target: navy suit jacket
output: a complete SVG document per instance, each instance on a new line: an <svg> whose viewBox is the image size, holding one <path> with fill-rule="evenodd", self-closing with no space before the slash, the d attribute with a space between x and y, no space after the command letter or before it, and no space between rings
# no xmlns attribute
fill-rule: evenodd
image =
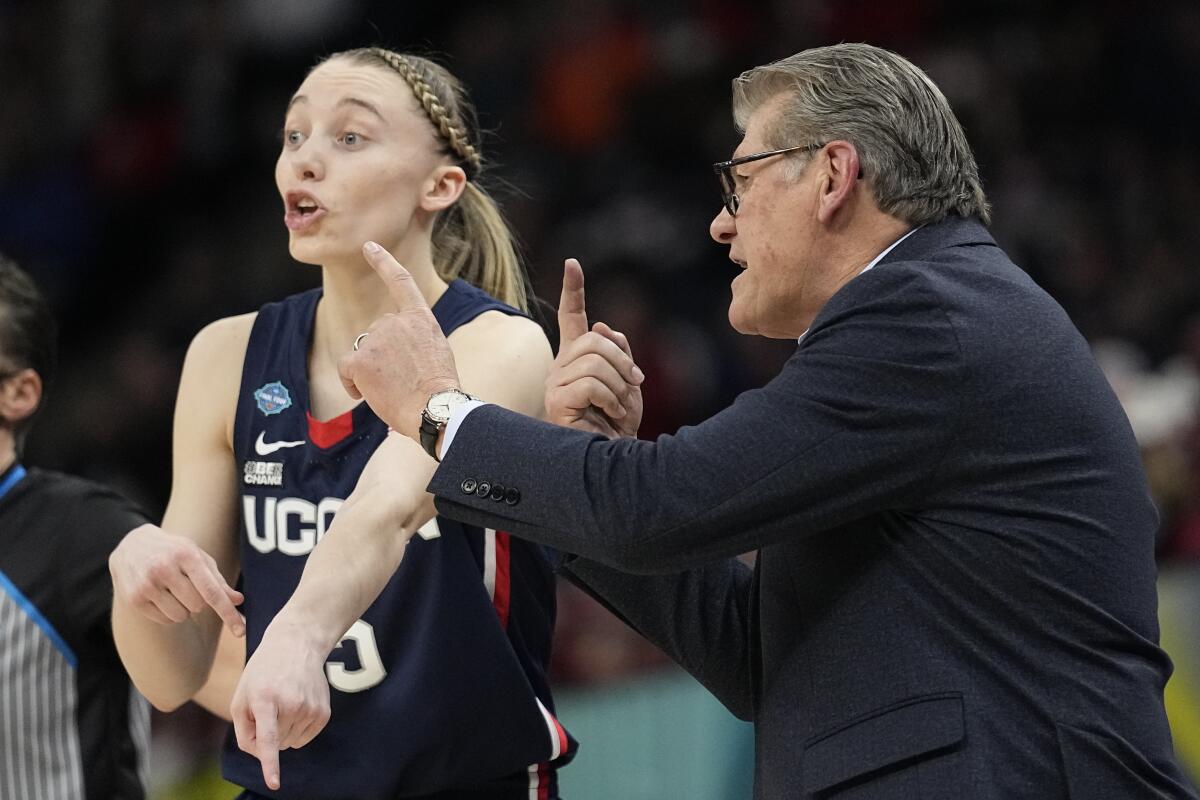
<svg viewBox="0 0 1200 800"><path fill-rule="evenodd" d="M601 439L485 405L468 415L430 485L442 514L493 527L572 553L563 567L569 577L672 656L756 731L756 798L1081 798L1194 797L1175 761L1161 693L1172 666L1158 645L1153 538L1157 521L1131 428L1084 340L1059 306L1005 256L981 223L953 217L914 232L873 269L854 278L829 300L778 377L705 422L653 441ZM753 570L732 557L757 550Z"/></svg>

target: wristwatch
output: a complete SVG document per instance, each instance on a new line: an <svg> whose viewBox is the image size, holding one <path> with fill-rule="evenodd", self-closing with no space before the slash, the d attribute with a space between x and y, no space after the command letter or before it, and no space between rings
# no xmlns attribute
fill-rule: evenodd
<svg viewBox="0 0 1200 800"><path fill-rule="evenodd" d="M478 399L456 389L435 392L430 397L421 413L421 419L419 430L421 446L439 463L440 459L436 451L438 436L449 420L454 409L464 403Z"/></svg>

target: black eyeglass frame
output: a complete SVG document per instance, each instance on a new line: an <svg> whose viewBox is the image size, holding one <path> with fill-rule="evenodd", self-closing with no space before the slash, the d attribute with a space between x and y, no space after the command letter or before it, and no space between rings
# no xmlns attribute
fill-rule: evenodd
<svg viewBox="0 0 1200 800"><path fill-rule="evenodd" d="M721 190L722 203L731 216L736 216L740 203L740 199L736 191L735 177L731 169L739 165L763 159L768 157L800 151L814 151L824 147L826 143L800 145L755 153L713 164L713 169L717 176Z"/></svg>

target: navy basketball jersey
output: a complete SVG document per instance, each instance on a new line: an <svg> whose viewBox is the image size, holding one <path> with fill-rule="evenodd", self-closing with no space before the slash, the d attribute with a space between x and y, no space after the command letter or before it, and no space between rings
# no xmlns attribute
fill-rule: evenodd
<svg viewBox="0 0 1200 800"><path fill-rule="evenodd" d="M325 662L333 712L328 726L306 747L280 753L282 790L267 790L258 760L238 749L232 732L227 736L222 761L224 777L248 790L243 797L375 800L428 795L503 798L557 798L556 769L572 757L576 745L555 719L546 676L555 611L554 579L548 556L541 546L437 517L412 538L399 569L378 598L347 633ZM315 421L308 408L307 361L320 289L264 306L257 315L247 348L233 434L242 497L241 562L248 653L257 648L265 629L298 585L307 558L388 430L364 402L334 420ZM432 308L446 335L487 310L520 313L457 279Z"/></svg>

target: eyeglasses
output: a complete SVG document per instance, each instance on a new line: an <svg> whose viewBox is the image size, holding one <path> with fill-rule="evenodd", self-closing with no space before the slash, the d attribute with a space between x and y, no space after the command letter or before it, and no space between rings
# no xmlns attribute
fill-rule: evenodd
<svg viewBox="0 0 1200 800"><path fill-rule="evenodd" d="M741 200L736 192L736 186L733 168L739 165L774 156L799 151L808 151L817 150L824 147L824 143L795 146L760 152L713 164L713 169L717 176L720 183L722 203L731 216L736 216Z"/></svg>

